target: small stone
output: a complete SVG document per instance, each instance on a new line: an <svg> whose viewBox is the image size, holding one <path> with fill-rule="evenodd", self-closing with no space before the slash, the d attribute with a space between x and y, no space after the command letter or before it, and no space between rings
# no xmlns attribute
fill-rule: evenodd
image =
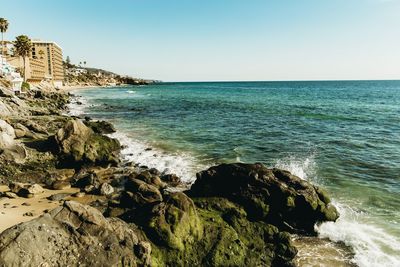
<svg viewBox="0 0 400 267"><path fill-rule="evenodd" d="M84 187L83 191L87 193L90 193L95 190L95 186L93 185L88 185Z"/></svg>
<svg viewBox="0 0 400 267"><path fill-rule="evenodd" d="M59 194L54 194L48 197L47 199L53 201L58 201L62 200L67 197L71 195L67 193L57 193Z"/></svg>
<svg viewBox="0 0 400 267"><path fill-rule="evenodd" d="M27 212L22 215L24 216L30 216L31 217L35 215L31 212Z"/></svg>
<svg viewBox="0 0 400 267"><path fill-rule="evenodd" d="M79 192L75 193L71 196L75 197L80 198L85 196L86 195L85 192Z"/></svg>
<svg viewBox="0 0 400 267"><path fill-rule="evenodd" d="M16 194L12 192L5 192L1 195L4 197L10 198L15 199L13 198L18 198L17 194Z"/></svg>
<svg viewBox="0 0 400 267"><path fill-rule="evenodd" d="M24 206L31 206L31 204L26 202L25 202L20 205Z"/></svg>
<svg viewBox="0 0 400 267"><path fill-rule="evenodd" d="M52 189L57 190L63 190L71 188L71 184L69 182L65 181L55 181L52 185Z"/></svg>
<svg viewBox="0 0 400 267"><path fill-rule="evenodd" d="M106 196L110 195L114 192L114 188L109 184L107 183L103 183L100 187L100 194Z"/></svg>
<svg viewBox="0 0 400 267"><path fill-rule="evenodd" d="M43 193L44 191L43 187L38 184L33 184L19 190L17 194L22 197L29 198L30 198L37 194Z"/></svg>

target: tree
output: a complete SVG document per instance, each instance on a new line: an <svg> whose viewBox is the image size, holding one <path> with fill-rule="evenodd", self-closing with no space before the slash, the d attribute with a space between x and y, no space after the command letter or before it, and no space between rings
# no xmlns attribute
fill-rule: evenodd
<svg viewBox="0 0 400 267"><path fill-rule="evenodd" d="M28 36L24 35L19 35L21 36L17 36L15 41L14 44L15 51L16 55L21 56L23 59L24 71L23 72L24 81L26 81L26 57L28 57L30 55L32 47L32 44Z"/></svg>
<svg viewBox="0 0 400 267"><path fill-rule="evenodd" d="M4 34L8 29L9 24L7 20L3 18L0 18L0 29L2 37L2 49L1 53L2 57L2 62L0 63L3 63L4 49Z"/></svg>
<svg viewBox="0 0 400 267"><path fill-rule="evenodd" d="M86 61L83 62L83 63L86 68Z"/></svg>

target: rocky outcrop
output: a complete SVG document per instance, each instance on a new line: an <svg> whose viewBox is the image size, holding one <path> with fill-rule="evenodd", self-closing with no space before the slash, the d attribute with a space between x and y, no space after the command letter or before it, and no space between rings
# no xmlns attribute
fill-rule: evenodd
<svg viewBox="0 0 400 267"><path fill-rule="evenodd" d="M3 160L8 161L19 163L23 163L27 157L27 153L24 146L15 142L16 134L14 128L5 121L0 119L0 156Z"/></svg>
<svg viewBox="0 0 400 267"><path fill-rule="evenodd" d="M102 134L110 134L116 132L116 130L114 126L110 123L105 121L97 121L85 120L84 123L87 126L92 129L95 133Z"/></svg>
<svg viewBox="0 0 400 267"><path fill-rule="evenodd" d="M286 171L278 169L269 169L260 164L247 164L238 163L234 164L224 164L210 168L197 174L197 178L190 191L188 192L190 196L201 197L224 197L244 207L250 218L254 220L259 220L271 223L281 228L296 232L297 231L313 232L315 223L326 221L335 221L339 216L335 207L330 203L330 199L322 189Z"/></svg>
<svg viewBox="0 0 400 267"><path fill-rule="evenodd" d="M94 164L94 163L101 164L116 164L119 162L118 155L120 148L119 142L106 136L94 133L94 131L86 126L80 119L75 119L67 122L64 127L59 130L55 135L55 139L59 149L61 161L67 165L72 165Z"/></svg>
<svg viewBox="0 0 400 267"><path fill-rule="evenodd" d="M150 244L141 238L136 229L116 218L105 218L97 209L71 201L66 201L63 206L51 211L51 212L31 221L17 225L0 234L0 266L149 266L151 262L150 254L151 250Z"/></svg>

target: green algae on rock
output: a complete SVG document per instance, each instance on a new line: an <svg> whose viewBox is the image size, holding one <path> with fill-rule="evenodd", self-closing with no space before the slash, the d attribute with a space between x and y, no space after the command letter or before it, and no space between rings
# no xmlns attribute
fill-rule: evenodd
<svg viewBox="0 0 400 267"><path fill-rule="evenodd" d="M197 179L188 192L189 195L195 197L225 197L238 204L244 207L250 218L254 220L259 220L274 224L280 228L295 232L302 231L309 232L313 232L315 223L326 221L335 221L339 215L336 209L330 202L329 198L325 192L319 188L287 171L276 169L269 169L260 164L250 164L237 163L233 164L224 164L210 168L197 174Z"/></svg>
<svg viewBox="0 0 400 267"><path fill-rule="evenodd" d="M118 153L120 149L120 143L116 140L100 134L95 133L92 129L88 127L79 119L75 119L67 122L64 127L57 132L55 136L55 141L59 147L60 157L62 162L67 165L80 164L105 164L109 163L116 164L118 163Z"/></svg>

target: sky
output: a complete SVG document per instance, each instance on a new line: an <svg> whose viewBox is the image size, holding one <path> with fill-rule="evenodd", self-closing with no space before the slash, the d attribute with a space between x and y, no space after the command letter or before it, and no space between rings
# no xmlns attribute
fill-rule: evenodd
<svg viewBox="0 0 400 267"><path fill-rule="evenodd" d="M303 80L400 79L400 0L209 0L73 0L0 0L0 17L6 18L10 24L4 39L11 40L24 33L31 38L54 41L62 47L64 58L68 55L73 63L87 61L87 66L101 68L125 75L167 81L238 81Z"/></svg>

